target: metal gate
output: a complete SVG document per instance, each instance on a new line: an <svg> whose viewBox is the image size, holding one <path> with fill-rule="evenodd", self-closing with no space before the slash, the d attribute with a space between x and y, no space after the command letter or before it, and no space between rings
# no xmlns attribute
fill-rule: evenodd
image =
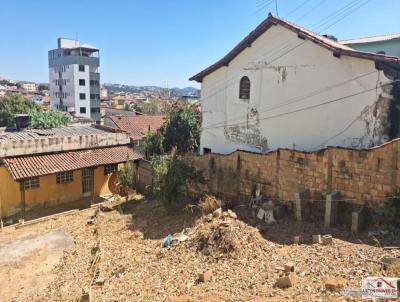
<svg viewBox="0 0 400 302"><path fill-rule="evenodd" d="M82 169L82 192L84 196L90 196L92 192L93 170L89 168L84 168L86 169Z"/></svg>

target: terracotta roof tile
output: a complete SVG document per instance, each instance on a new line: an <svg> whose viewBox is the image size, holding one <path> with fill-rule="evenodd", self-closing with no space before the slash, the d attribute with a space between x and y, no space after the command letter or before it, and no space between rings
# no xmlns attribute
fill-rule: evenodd
<svg viewBox="0 0 400 302"><path fill-rule="evenodd" d="M127 132L128 132L133 140L141 140L150 127L150 132L155 132L159 131L164 124L166 120L165 116L159 115L145 115L127 116L123 116L117 115L115 116L110 116L111 120L116 124L118 128Z"/></svg>
<svg viewBox="0 0 400 302"><path fill-rule="evenodd" d="M227 54L222 59L190 78L189 80L193 80L201 82L204 77L218 69L229 64L231 61L245 49L250 46L253 42L270 28L275 25L280 25L298 34L299 38L311 41L338 54L361 58L374 61L391 63L396 64L400 64L400 58L386 55L359 51L353 49L336 41L330 39L289 22L271 15L260 24L259 24L256 29L251 32Z"/></svg>
<svg viewBox="0 0 400 302"><path fill-rule="evenodd" d="M49 154L18 157L12 157L3 159L4 164L14 180L18 180L26 178L54 174L60 172L74 170L108 164L112 164L124 162L128 160L137 160L143 158L143 156L127 146L117 146L115 147L99 148L95 149L83 150Z"/></svg>

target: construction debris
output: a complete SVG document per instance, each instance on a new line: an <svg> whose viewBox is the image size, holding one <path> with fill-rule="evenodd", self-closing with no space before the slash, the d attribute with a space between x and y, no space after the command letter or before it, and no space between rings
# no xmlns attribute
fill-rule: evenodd
<svg viewBox="0 0 400 302"><path fill-rule="evenodd" d="M288 273L283 276L277 279L275 285L276 287L281 288L286 288L294 286L296 277L294 273Z"/></svg>
<svg viewBox="0 0 400 302"><path fill-rule="evenodd" d="M201 282L207 282L211 281L213 275L211 270L209 270L205 272L199 274L198 280Z"/></svg>
<svg viewBox="0 0 400 302"><path fill-rule="evenodd" d="M80 301L82 290L91 283L91 299L98 301L300 301L346 301L346 297L339 297L336 288L358 288L363 277L381 275L381 265L378 261L383 253L392 258L400 258L400 250L385 250L372 244L367 236L354 238L350 231L332 229L331 234L335 239L332 245L310 244L296 245L292 244L295 235L310 243L312 234L322 234L325 229L308 222L298 222L289 217L281 219L278 224L268 225L268 231L261 233L255 226L266 223L255 218L243 208L233 208L232 212L238 214L239 219L235 218L227 211L222 210L221 217L197 216L186 211L170 211L151 201L142 201L128 208L122 207L123 215L115 210L97 215L93 224L86 225L93 213L80 212L19 230L4 230L2 235L11 237L11 232L28 235L46 232L53 229L63 229L76 243L65 251L60 261L53 269L51 282L40 284L43 276L38 273L36 286L20 285L23 267L16 265L0 271L0 282L9 286L0 288L0 299L7 301L46 301L51 297L52 301ZM346 282L332 282L328 276L339 276L347 278ZM390 265L385 273L389 276L396 276L395 266ZM163 248L163 243L170 233L172 238L170 248ZM41 258L31 254L27 259L36 257L34 265L42 266ZM386 241L382 245L398 246L400 242ZM1 294L11 289L13 293L4 300ZM365 261L373 258L376 262ZM126 214L133 214L130 219Z"/></svg>
<svg viewBox="0 0 400 302"><path fill-rule="evenodd" d="M293 272L295 271L295 267L294 263L290 262L289 262L285 264L284 267L284 272L286 273Z"/></svg>
<svg viewBox="0 0 400 302"><path fill-rule="evenodd" d="M322 238L322 244L325 245L331 245L333 241L333 239L331 235L323 235Z"/></svg>
<svg viewBox="0 0 400 302"><path fill-rule="evenodd" d="M332 277L325 280L325 288L328 290L334 291L338 291L346 287L348 282L347 281L346 279L339 277Z"/></svg>
<svg viewBox="0 0 400 302"><path fill-rule="evenodd" d="M293 239L293 243L296 244L302 244L303 242L303 236L301 235L297 235L299 236L294 236Z"/></svg>
<svg viewBox="0 0 400 302"><path fill-rule="evenodd" d="M319 234L317 235L313 235L312 237L314 245L315 244L321 244L322 242L321 235Z"/></svg>

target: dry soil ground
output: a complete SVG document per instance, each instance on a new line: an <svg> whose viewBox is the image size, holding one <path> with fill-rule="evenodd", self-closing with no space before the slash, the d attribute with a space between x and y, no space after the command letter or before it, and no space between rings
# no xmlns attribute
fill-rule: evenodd
<svg viewBox="0 0 400 302"><path fill-rule="evenodd" d="M0 233L0 301L79 301L83 290L91 285L91 301L238 301L340 301L357 300L326 289L325 280L331 277L340 277L346 279L348 288L359 288L363 276L382 274L377 260L384 254L400 255L398 250L385 251L364 234L355 236L341 229L328 230L334 237L333 244L327 246L311 243L311 234L329 232L321 227L310 223L298 223L290 216L260 232L254 225L258 222L249 218L245 205L234 209L240 218L224 216L207 221L199 215L188 210L167 211L164 207L153 201L142 200L115 207L115 210L105 212L88 209L74 214L16 230L7 229ZM274 287L275 282L282 272L282 267L287 261L295 264L296 283L285 290ZM170 249L162 246L166 235L183 233L188 236L181 242L174 241ZM212 280L199 283L198 274L212 270ZM292 236L302 233L306 242L301 245L292 245ZM99 262L92 264L97 250ZM388 244L398 244L390 237ZM96 285L96 279L103 285Z"/></svg>

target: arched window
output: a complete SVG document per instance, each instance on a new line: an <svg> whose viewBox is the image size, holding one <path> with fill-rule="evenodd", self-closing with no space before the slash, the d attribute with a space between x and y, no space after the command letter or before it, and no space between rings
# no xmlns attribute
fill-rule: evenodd
<svg viewBox="0 0 400 302"><path fill-rule="evenodd" d="M249 99L250 97L250 79L246 76L245 76L241 78L239 86L239 98L242 99Z"/></svg>

